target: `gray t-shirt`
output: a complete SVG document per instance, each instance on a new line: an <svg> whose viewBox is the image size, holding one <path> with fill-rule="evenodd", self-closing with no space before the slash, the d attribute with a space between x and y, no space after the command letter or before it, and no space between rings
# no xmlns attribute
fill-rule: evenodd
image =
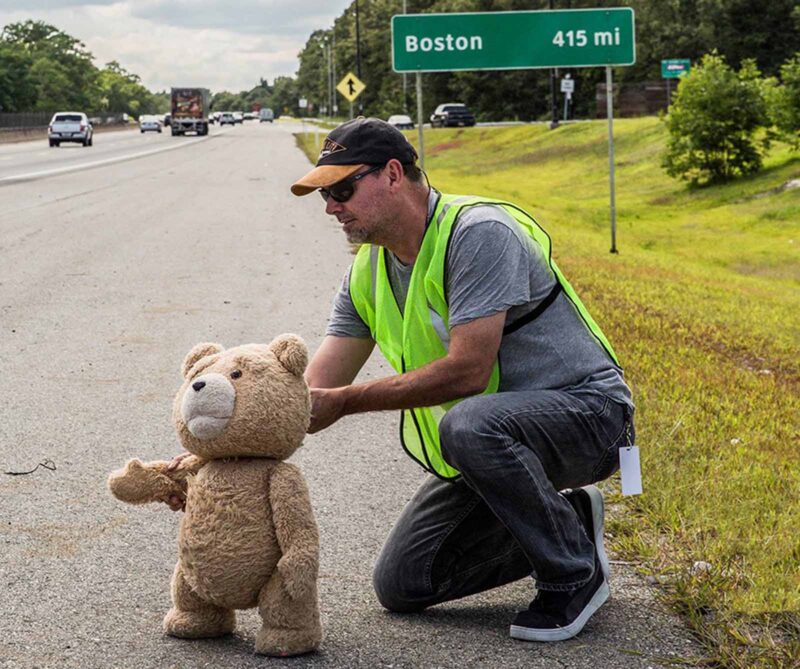
<svg viewBox="0 0 800 669"><path fill-rule="evenodd" d="M526 234L509 214L497 206L478 205L462 209L454 225L446 262L447 290L450 328L506 310L506 326L527 314L551 293L556 280L540 246ZM631 395L620 370L606 354L565 294L561 292L552 304L535 320L504 336L500 344L499 359L501 377L499 391L547 389L564 389L603 393L615 401L632 406ZM369 338L371 333L356 311L349 293L350 266L335 299L326 335ZM404 265L393 253L387 253L389 281L402 310L414 265ZM428 216L432 217L439 195L433 188L429 197Z"/></svg>

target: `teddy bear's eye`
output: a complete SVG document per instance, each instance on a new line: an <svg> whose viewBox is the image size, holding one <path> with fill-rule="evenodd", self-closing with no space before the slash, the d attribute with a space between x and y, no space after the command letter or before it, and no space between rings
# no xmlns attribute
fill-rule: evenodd
<svg viewBox="0 0 800 669"><path fill-rule="evenodd" d="M237 379L241 377L242 376L242 372L239 370L234 370L230 375L232 379Z"/></svg>

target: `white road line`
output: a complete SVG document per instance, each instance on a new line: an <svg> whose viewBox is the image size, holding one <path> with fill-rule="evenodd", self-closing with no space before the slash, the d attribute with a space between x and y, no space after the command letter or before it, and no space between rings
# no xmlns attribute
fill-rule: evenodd
<svg viewBox="0 0 800 669"><path fill-rule="evenodd" d="M120 156L93 162L29 173L4 177L0 178L0 184L29 180L75 171L83 170L124 161L131 160L192 145L206 140L211 137L207 136L165 147L142 152Z"/></svg>

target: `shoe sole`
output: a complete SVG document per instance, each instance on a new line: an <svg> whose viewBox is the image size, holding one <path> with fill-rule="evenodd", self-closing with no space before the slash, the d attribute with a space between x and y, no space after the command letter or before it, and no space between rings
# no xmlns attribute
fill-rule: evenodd
<svg viewBox="0 0 800 669"><path fill-rule="evenodd" d="M592 518L594 533L594 542L601 569L607 582L610 577L610 566L604 546L604 502L602 494L596 486L589 485L582 488L588 495L590 500L592 512Z"/></svg>
<svg viewBox="0 0 800 669"><path fill-rule="evenodd" d="M539 641L543 642L564 640L574 637L580 632L591 617L605 602L608 598L610 593L607 581L605 579L595 594L573 623L565 627L549 629L543 629L531 628L514 625L510 626L510 636L515 639L527 641Z"/></svg>

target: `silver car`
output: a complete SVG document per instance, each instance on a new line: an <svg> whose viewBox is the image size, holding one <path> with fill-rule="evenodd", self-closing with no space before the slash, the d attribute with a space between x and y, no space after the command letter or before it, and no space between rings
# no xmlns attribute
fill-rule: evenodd
<svg viewBox="0 0 800 669"><path fill-rule="evenodd" d="M82 144L84 146L92 146L93 141L93 127L85 113L77 112L57 112L51 119L48 129L48 137L50 147L58 147L61 142L74 142Z"/></svg>
<svg viewBox="0 0 800 669"><path fill-rule="evenodd" d="M162 128L161 124L156 116L148 115L143 115L139 117L140 130L142 134L148 131L154 131L158 133L162 133Z"/></svg>

